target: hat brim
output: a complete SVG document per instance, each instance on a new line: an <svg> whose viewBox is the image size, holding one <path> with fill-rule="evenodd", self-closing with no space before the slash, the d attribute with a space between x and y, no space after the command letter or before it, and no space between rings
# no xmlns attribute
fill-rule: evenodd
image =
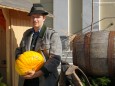
<svg viewBox="0 0 115 86"><path fill-rule="evenodd" d="M46 11L40 10L39 10L32 12L28 13L28 16L31 16L33 14L41 14L46 15L50 14Z"/></svg>

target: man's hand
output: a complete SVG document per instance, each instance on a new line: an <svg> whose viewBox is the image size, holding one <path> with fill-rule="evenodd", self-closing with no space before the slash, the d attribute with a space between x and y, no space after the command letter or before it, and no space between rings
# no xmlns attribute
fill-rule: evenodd
<svg viewBox="0 0 115 86"><path fill-rule="evenodd" d="M31 71L26 72L24 76L22 76L26 79L30 79L35 78L35 71L31 70Z"/></svg>
<svg viewBox="0 0 115 86"><path fill-rule="evenodd" d="M22 76L26 79L32 79L40 76L43 75L43 72L40 70L36 72L33 70L26 72L24 76Z"/></svg>

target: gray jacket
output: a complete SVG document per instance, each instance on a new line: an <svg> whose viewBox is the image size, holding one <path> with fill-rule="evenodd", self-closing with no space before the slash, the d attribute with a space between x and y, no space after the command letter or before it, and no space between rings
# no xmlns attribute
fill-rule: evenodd
<svg viewBox="0 0 115 86"><path fill-rule="evenodd" d="M40 81L39 86L56 86L56 82L58 78L58 76L57 67L59 66L61 59L62 51L62 47L60 38L58 34L58 33L51 29L47 28L45 29L47 30L43 31L44 28L42 28L40 32L40 34L43 34L39 36L36 43L35 50L36 51L42 50L44 53L46 57L46 61L47 60L44 65L43 68L43 70L42 71L47 74L47 73L44 69L44 68L48 70L47 71L50 73L46 76L47 77L43 76L39 78ZM29 51L30 49L31 42L32 40L33 30L32 28L28 30L24 33L24 34L19 47L16 50L16 58L21 54L26 51ZM46 52L45 54L44 50L46 51L48 55L46 55ZM48 56L49 54L50 56L49 58Z"/></svg>

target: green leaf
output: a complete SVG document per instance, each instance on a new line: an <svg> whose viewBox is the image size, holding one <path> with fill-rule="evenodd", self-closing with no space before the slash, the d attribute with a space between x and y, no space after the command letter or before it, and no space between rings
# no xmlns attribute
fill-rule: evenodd
<svg viewBox="0 0 115 86"><path fill-rule="evenodd" d="M88 77L89 80L91 84L91 86L108 86L109 83L111 83L111 79L107 77ZM81 76L81 80L83 84L83 86L87 86L87 81L82 77Z"/></svg>
<svg viewBox="0 0 115 86"><path fill-rule="evenodd" d="M0 86L6 86L6 84L1 82L0 81Z"/></svg>
<svg viewBox="0 0 115 86"><path fill-rule="evenodd" d="M0 77L0 83L2 81L3 77Z"/></svg>

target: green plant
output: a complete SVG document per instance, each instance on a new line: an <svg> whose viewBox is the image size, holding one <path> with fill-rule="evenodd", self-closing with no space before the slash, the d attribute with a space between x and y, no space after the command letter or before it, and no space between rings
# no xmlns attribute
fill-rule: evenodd
<svg viewBox="0 0 115 86"><path fill-rule="evenodd" d="M110 78L106 77L88 77L88 78L90 82L91 86L108 86L111 82ZM87 86L87 84L86 80L82 77L81 79L83 84L83 86Z"/></svg>
<svg viewBox="0 0 115 86"><path fill-rule="evenodd" d="M112 82L111 81L109 78L105 77L98 77L100 78L96 78L92 79L92 82L93 86L108 86L108 83Z"/></svg>
<svg viewBox="0 0 115 86"><path fill-rule="evenodd" d="M2 76L0 73L0 86L8 86L6 84L2 82L3 77Z"/></svg>

